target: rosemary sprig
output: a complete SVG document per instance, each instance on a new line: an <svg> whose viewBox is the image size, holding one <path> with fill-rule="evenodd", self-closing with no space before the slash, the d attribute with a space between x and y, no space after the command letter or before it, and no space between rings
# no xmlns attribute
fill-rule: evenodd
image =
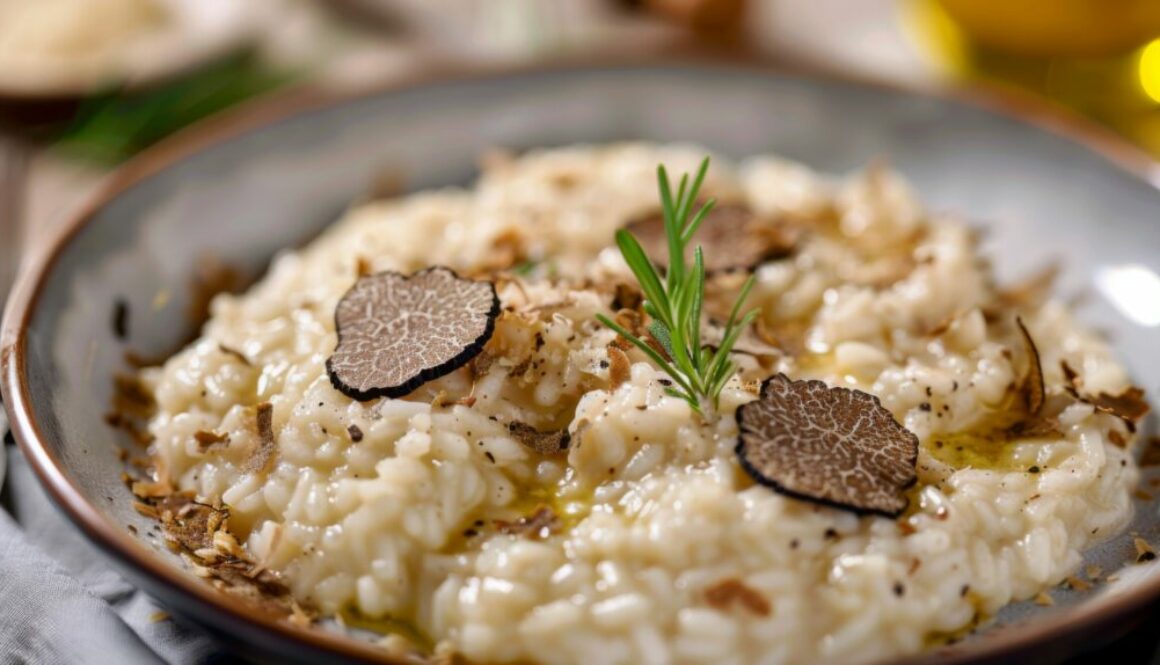
<svg viewBox="0 0 1160 665"><path fill-rule="evenodd" d="M694 248L692 266L688 266L685 257L687 246L715 203L711 198L694 215L693 206L709 166L709 158L705 157L691 183L688 174L682 176L675 193L663 164L658 166L658 182L669 255L668 267L663 278L636 239L626 230L618 230L615 241L644 293L643 308L651 319L647 332L664 354L604 315L596 315L600 321L636 346L671 377L676 386L666 388L666 394L686 400L697 413L710 419L715 417L721 391L737 369L729 355L740 334L750 325L758 313L755 309L739 319L740 310L753 285L753 275L744 283L730 313L721 341L715 348L701 343L702 311L706 279L702 249L699 245Z"/></svg>

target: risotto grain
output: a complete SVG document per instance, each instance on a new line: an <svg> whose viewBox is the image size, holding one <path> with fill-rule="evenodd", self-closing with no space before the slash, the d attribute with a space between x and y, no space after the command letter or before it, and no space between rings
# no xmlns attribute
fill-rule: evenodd
<svg viewBox="0 0 1160 665"><path fill-rule="evenodd" d="M654 167L691 172L705 152L693 146L618 145L547 150L490 160L474 188L431 191L357 207L313 244L278 256L264 279L243 295L219 295L199 340L144 377L159 406L149 426L159 479L229 508L229 528L259 565L280 573L297 600L321 613L396 620L474 663L850 663L910 654L1017 599L1032 598L1077 570L1083 549L1126 525L1137 471L1126 449L1109 443L1109 431L1127 437L1122 421L1065 396L1061 361L1078 370L1088 391L1120 391L1129 380L1103 341L1074 323L1065 307L1049 300L1019 310L1038 347L1057 434L996 438L1022 373L1019 334L966 225L926 211L899 176L878 166L842 181L771 156L735 164L715 156L705 194L787 221L804 231L791 255L761 264L749 304L762 309L754 334L770 353L736 353L741 370L722 393L719 421L707 425L664 389L667 378L637 350L623 351L594 315L611 315L616 285L633 282L611 239L618 227L657 210ZM920 441L917 484L901 519L864 516L787 497L754 483L737 465L735 409L754 398L756 383L778 371L870 392ZM362 270L415 272L435 264L495 279L503 310L480 357L400 399L353 400L333 389L324 364L335 347L334 307ZM258 404L271 404L276 450L264 469L249 463L261 443L254 423ZM570 442L563 453L545 454L519 442L511 423L541 432L565 431ZM712 277L706 311L721 319L742 279L728 272ZM391 649L431 648L415 635L385 641ZM229 439L203 446L206 430Z"/></svg>

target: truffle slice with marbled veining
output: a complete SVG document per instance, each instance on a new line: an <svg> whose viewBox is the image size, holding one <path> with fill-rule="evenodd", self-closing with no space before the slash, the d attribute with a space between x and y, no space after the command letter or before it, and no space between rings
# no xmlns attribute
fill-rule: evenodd
<svg viewBox="0 0 1160 665"><path fill-rule="evenodd" d="M829 386L819 381L795 381L780 373L764 381L759 398L738 408L737 415L740 433L736 450L743 469L759 483L794 497L857 512L896 516L908 506L904 491L916 482L918 438L895 420L874 395L856 390Z"/></svg>
<svg viewBox="0 0 1160 665"><path fill-rule="evenodd" d="M734 204L718 204L709 210L687 249L687 261L691 262L693 249L697 244L703 247L706 274L737 271L752 271L762 263L791 255L796 245L798 235L789 227L758 216L746 206ZM666 266L668 258L668 237L665 229L663 216L657 212L630 222L625 227L638 241L650 259L660 266Z"/></svg>
<svg viewBox="0 0 1160 665"><path fill-rule="evenodd" d="M339 301L335 313L338 343L326 366L332 385L344 394L358 400L404 396L424 383L445 375L464 365L477 355L493 333L501 305L492 282L464 279L446 267L433 267L408 276L393 272L384 272L360 277Z"/></svg>

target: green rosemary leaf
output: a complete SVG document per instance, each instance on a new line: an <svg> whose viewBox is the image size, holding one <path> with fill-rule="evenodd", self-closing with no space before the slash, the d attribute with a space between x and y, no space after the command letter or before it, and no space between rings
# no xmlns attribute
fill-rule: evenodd
<svg viewBox="0 0 1160 665"><path fill-rule="evenodd" d="M636 239L624 229L616 233L616 241L627 265L636 277L645 296L643 309L650 318L649 334L663 351L632 335L603 315L598 316L599 320L620 334L645 353L657 366L670 375L679 388L668 388L665 393L685 400L693 410L709 418L713 418L723 387L738 369L728 356L741 333L757 316L756 309L737 319L754 282L753 276L746 280L732 309L717 349L702 345L702 324L706 279L704 254L700 245L694 248L691 269L685 258L685 249L715 204L711 198L693 215L693 210L710 162L706 156L692 179L686 173L678 182L675 196L665 167L658 164L657 177L669 258L663 278Z"/></svg>
<svg viewBox="0 0 1160 665"><path fill-rule="evenodd" d="M681 372L691 388L690 392L700 392L700 381L688 350L685 345L674 340L673 330L664 325L654 321L649 327L649 332L665 350L668 354L672 362Z"/></svg>
<svg viewBox="0 0 1160 665"><path fill-rule="evenodd" d="M701 410L699 402L692 394L682 392L668 386L663 392L667 395L671 397L679 398L687 402L695 411L700 412Z"/></svg>
<svg viewBox="0 0 1160 665"><path fill-rule="evenodd" d="M528 276L537 268L538 264L537 262L528 260L530 261L524 261L512 267L511 272L519 276Z"/></svg>
<svg viewBox="0 0 1160 665"><path fill-rule="evenodd" d="M680 219L685 220L691 212L692 206L695 202L697 193L698 193L706 175L710 164L710 159L707 155L700 164L692 185L688 199L678 212ZM691 237L693 233L683 234L686 243ZM687 229L682 228L682 233Z"/></svg>
<svg viewBox="0 0 1160 665"><path fill-rule="evenodd" d="M680 180L676 196L677 208L675 218L679 221L685 219L681 215L685 201L688 182L688 174L683 174Z"/></svg>
<svg viewBox="0 0 1160 665"><path fill-rule="evenodd" d="M681 344L674 341L672 329L655 321L649 327L649 332L665 350L672 362L683 374L688 383L695 392L698 388L698 378L687 349Z"/></svg>
<svg viewBox="0 0 1160 665"><path fill-rule="evenodd" d="M746 314L739 324L728 327L724 336L719 344L713 360L710 365L707 372L711 377L715 377L716 373L720 371L720 367L729 362L729 355L732 349L740 335L753 321L759 313L755 310Z"/></svg>
<svg viewBox="0 0 1160 665"><path fill-rule="evenodd" d="M694 261L690 289L691 294L688 314L685 320L688 327L688 333L691 349L698 351L697 366L703 367L699 352L702 348L701 341L701 323L705 285L705 272L702 247L697 246L694 251Z"/></svg>
<svg viewBox="0 0 1160 665"><path fill-rule="evenodd" d="M645 341L637 337L618 324L602 314L597 314L596 317L600 322L614 331L644 352L650 359L669 374L678 385L691 392L691 389L684 377L680 375L668 360L663 357Z"/></svg>
<svg viewBox="0 0 1160 665"><path fill-rule="evenodd" d="M743 284L732 308L729 317L729 323L735 321L755 282L756 274L751 274Z"/></svg>
<svg viewBox="0 0 1160 665"><path fill-rule="evenodd" d="M708 367L711 363L714 357L714 350L708 346L702 346L700 352L701 366Z"/></svg>
<svg viewBox="0 0 1160 665"><path fill-rule="evenodd" d="M653 302L657 313L663 315L669 306L668 299L664 287L651 262L637 240L629 233L622 229L616 233L616 241L626 262L636 277L647 299Z"/></svg>
<svg viewBox="0 0 1160 665"><path fill-rule="evenodd" d="M670 333L668 328L662 323L658 321L654 321L648 327L648 331L669 356L673 357L673 347Z"/></svg>
<svg viewBox="0 0 1160 665"><path fill-rule="evenodd" d="M683 273L683 248L680 244L680 238L679 227L680 220L676 218L677 209L674 205L671 188L667 172L663 165L659 165L657 170L662 208L664 226L668 243L669 255L669 262L667 270L667 285L670 292L674 290Z"/></svg>
<svg viewBox="0 0 1160 665"><path fill-rule="evenodd" d="M673 318L679 328L669 330L682 338L686 337L688 330L687 326L692 296L690 281L694 276L690 273L679 285L673 304Z"/></svg>
<svg viewBox="0 0 1160 665"><path fill-rule="evenodd" d="M642 305L645 312L652 319L659 321L663 318L651 301L645 300Z"/></svg>
<svg viewBox="0 0 1160 665"><path fill-rule="evenodd" d="M657 326L654 321L653 325L648 326L648 331L657 339L657 332L665 336L665 341L657 340L673 360L673 364L680 369L692 387L697 390L697 372L689 353L689 349L673 340L674 330L666 326ZM675 332L680 335L680 330Z"/></svg>
<svg viewBox="0 0 1160 665"><path fill-rule="evenodd" d="M710 199L703 205L692 220L691 220L682 233L682 242L686 244L690 241L708 214L716 204L716 199Z"/></svg>
<svg viewBox="0 0 1160 665"><path fill-rule="evenodd" d="M719 406L719 397L725 386L735 373L737 369L736 364L732 361L727 361L721 367L720 372L711 385L711 393L715 408Z"/></svg>
<svg viewBox="0 0 1160 665"><path fill-rule="evenodd" d="M657 168L658 188L663 211L674 211L673 201L670 183L667 172L663 164L659 164Z"/></svg>

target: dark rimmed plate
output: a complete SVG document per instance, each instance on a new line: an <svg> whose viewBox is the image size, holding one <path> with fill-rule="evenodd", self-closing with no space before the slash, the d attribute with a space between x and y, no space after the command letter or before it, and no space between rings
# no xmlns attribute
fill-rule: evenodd
<svg viewBox="0 0 1160 665"><path fill-rule="evenodd" d="M1109 331L1138 381L1154 392L1160 385L1160 355L1153 351L1160 320L1160 192L1150 182L1156 167L1133 151L1092 131L1076 133L1056 118L1038 126L983 105L852 82L784 74L748 64L681 62L559 67L428 80L349 100L301 105L272 102L187 133L136 160L66 228L49 252L24 275L8 307L0 340L1 384L17 437L46 487L68 516L135 581L178 611L260 652L295 661L337 656L382 662L374 648L338 634L297 629L261 616L195 578L164 550L132 536L125 525L144 526L118 476L117 437L102 421L126 343L117 340L109 323L114 302L122 298L131 306L129 346L142 355L164 354L189 335L190 279L206 256L214 256L250 276L258 275L274 252L312 236L385 172L403 173L409 190L467 181L481 152L495 145L516 148L629 139L696 142L733 156L775 151L824 171L845 172L882 156L907 175L932 208L963 212L990 230L988 246L1002 277L1015 278L1058 258L1064 262L1063 291L1092 293L1082 317ZM1140 608L1160 596L1160 568L1154 565L1124 567L1136 554L1127 534L1094 549L1089 557L1120 580L1086 593L1058 592L1054 608L1016 603L978 636L913 662L1052 661L1113 637L1128 626ZM1160 515L1151 503L1140 504L1133 530L1155 539L1160 533Z"/></svg>

